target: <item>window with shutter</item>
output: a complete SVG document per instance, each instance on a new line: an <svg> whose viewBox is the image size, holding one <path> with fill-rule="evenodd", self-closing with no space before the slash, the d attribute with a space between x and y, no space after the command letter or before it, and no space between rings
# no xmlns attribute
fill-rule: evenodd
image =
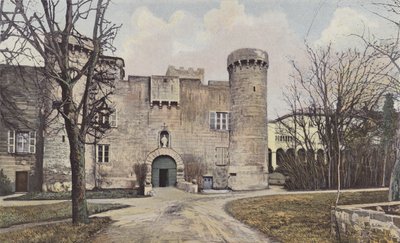
<svg viewBox="0 0 400 243"><path fill-rule="evenodd" d="M110 124L110 118L108 114L99 113L98 118L99 116L98 121L100 126L104 127L108 127Z"/></svg>
<svg viewBox="0 0 400 243"><path fill-rule="evenodd" d="M32 154L36 153L36 133L35 131L31 131L30 133L29 131L29 153L34 153Z"/></svg>
<svg viewBox="0 0 400 243"><path fill-rule="evenodd" d="M216 129L216 112L210 112L210 129Z"/></svg>
<svg viewBox="0 0 400 243"><path fill-rule="evenodd" d="M231 112L228 112L228 119L227 126L228 124L227 129L228 130L232 129L231 128L232 120L232 116Z"/></svg>
<svg viewBox="0 0 400 243"><path fill-rule="evenodd" d="M9 132L8 130L8 153L22 153L20 154L32 153L32 154L36 153L36 132L34 131L26 132L14 131L10 130Z"/></svg>
<svg viewBox="0 0 400 243"><path fill-rule="evenodd" d="M110 126L113 127L117 127L117 112L115 109L111 115L110 113L110 120L109 118Z"/></svg>
<svg viewBox="0 0 400 243"><path fill-rule="evenodd" d="M9 131L8 132L8 153L15 153L15 131L11 130Z"/></svg>

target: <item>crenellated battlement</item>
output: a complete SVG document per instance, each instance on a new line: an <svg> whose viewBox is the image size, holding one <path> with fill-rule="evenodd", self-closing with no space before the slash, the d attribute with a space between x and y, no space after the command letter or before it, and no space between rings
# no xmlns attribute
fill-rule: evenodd
<svg viewBox="0 0 400 243"><path fill-rule="evenodd" d="M251 68L256 69L256 68L263 69L267 70L269 66L268 56L267 52L258 49L246 48L242 48L244 49L239 49L233 52L228 56L227 65L228 72L231 73L232 71L236 71L237 69L242 70L243 68L247 68L247 69Z"/></svg>
<svg viewBox="0 0 400 243"><path fill-rule="evenodd" d="M181 67L178 68L172 65L169 65L166 74L166 76L177 76L180 78L199 79L203 82L204 78L204 68L196 68L196 69L191 67L187 68Z"/></svg>

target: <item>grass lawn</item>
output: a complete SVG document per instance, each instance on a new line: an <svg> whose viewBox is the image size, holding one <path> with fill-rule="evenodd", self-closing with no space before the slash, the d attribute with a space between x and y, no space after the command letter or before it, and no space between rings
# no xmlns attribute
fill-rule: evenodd
<svg viewBox="0 0 400 243"><path fill-rule="evenodd" d="M137 189L105 189L101 190L86 190L86 199L95 199L116 198L130 198L145 197L137 194ZM71 200L71 192L61 192L57 193L53 192L29 192L25 194L18 197L7 198L3 200L17 201L20 200L22 201L27 200Z"/></svg>
<svg viewBox="0 0 400 243"><path fill-rule="evenodd" d="M330 233L330 215L331 207L334 203L336 195L335 193L320 193L316 194L279 195L242 199L233 201L228 204L226 208L229 213L234 217L248 225L259 230L268 236L276 239L282 242L335 242ZM382 202L387 201L388 191L361 192L348 192L342 193L339 204L343 205L352 204Z"/></svg>
<svg viewBox="0 0 400 243"><path fill-rule="evenodd" d="M0 242L8 243L15 242L61 242L59 243L68 242L90 242L91 237L95 234L100 230L108 226L111 222L110 218L105 217L103 218L92 218L90 224L74 226L69 222L38 226L21 230L0 234Z"/></svg>
<svg viewBox="0 0 400 243"><path fill-rule="evenodd" d="M4 207L0 207L0 228L4 228L13 225L29 223L36 222L51 221L70 218L72 213L71 202L62 202L49 205L23 206ZM89 203L88 206L89 214L91 215L97 213L126 207L125 205L117 204L99 204Z"/></svg>

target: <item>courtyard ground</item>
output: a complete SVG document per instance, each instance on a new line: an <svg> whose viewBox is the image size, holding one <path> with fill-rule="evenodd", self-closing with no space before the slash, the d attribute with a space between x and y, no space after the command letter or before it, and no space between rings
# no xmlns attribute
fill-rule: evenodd
<svg viewBox="0 0 400 243"><path fill-rule="evenodd" d="M202 195L186 193L175 188L155 188L155 197L149 198L111 200L90 200L93 202L116 202L131 205L131 207L119 210L102 213L97 216L107 216L116 221L111 226L98 234L94 241L99 243L110 242L224 242L274 242L265 235L243 224L229 215L224 208L226 203L232 200L246 197L268 195L285 192L279 187L273 187L272 189L260 191Z"/></svg>
<svg viewBox="0 0 400 243"><path fill-rule="evenodd" d="M251 200L255 197L267 199L272 197L276 202L275 209L284 206L283 202L277 199L296 195L310 198L314 194L327 194L331 192L287 192L280 187L273 186L268 190L245 192L231 192L223 194L191 194L183 192L175 188L155 188L155 197L147 198L105 199L93 199L88 201L92 203L117 203L131 206L130 207L98 214L95 216L102 217L109 217L113 220L112 224L95 235L93 241L101 243L110 242L224 242L275 242L274 238L268 238L267 234L263 234L261 229L252 228L231 217L225 210L227 203L239 199ZM0 200L0 205L5 204L13 205L26 204L52 203L56 201L4 201ZM246 209L253 207L251 201L239 201L239 208ZM313 208L312 200L301 202L294 202L295 206L304 203L304 207ZM309 211L299 211L298 215L306 215ZM388 189L381 189L382 194Z"/></svg>
<svg viewBox="0 0 400 243"><path fill-rule="evenodd" d="M92 236L101 229L107 227L112 221L108 218L104 217L100 218L96 217L91 217L90 224L84 225L73 226L71 220L71 202L68 201L52 203L51 205L44 203L41 205L29 205L21 206L11 205L5 206L1 197L0 202L0 242L8 243L21 242L89 242ZM116 204L102 204L88 203L89 214L91 215L109 210L119 209L127 206ZM35 204L40 202L36 201Z"/></svg>

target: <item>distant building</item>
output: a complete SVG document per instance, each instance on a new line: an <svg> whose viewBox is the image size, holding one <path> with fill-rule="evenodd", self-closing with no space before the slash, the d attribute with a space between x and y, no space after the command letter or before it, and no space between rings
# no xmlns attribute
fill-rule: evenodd
<svg viewBox="0 0 400 243"><path fill-rule="evenodd" d="M301 111L294 113L290 113L272 120L268 122L268 150L270 172L272 167L274 171L283 161L285 156L289 155L304 156L311 156L316 159L324 160L324 149L319 136L317 126L312 121L310 117L310 113ZM307 149L305 145L305 134L312 148Z"/></svg>

